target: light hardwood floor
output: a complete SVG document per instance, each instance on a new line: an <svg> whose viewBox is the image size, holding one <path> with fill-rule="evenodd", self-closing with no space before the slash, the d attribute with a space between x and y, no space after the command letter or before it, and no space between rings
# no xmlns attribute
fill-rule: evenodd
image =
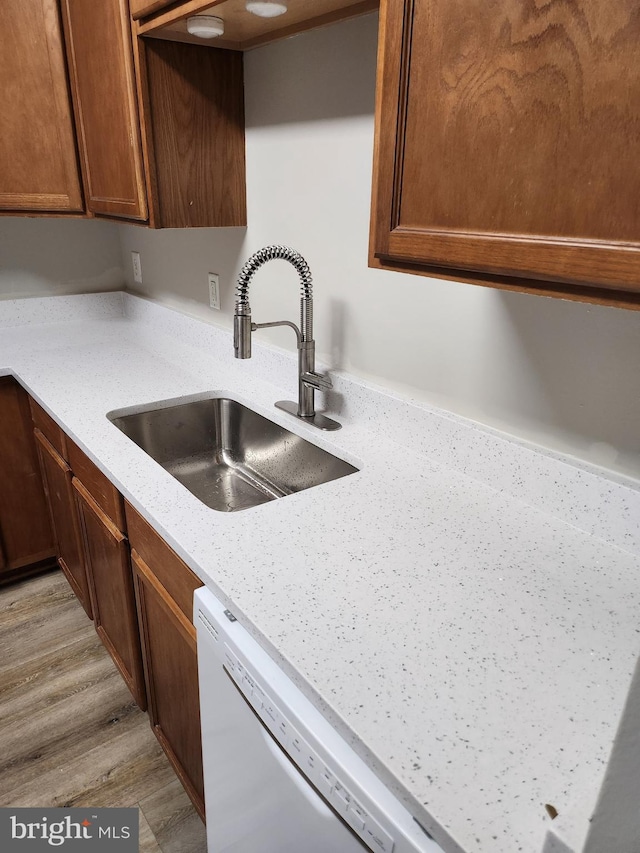
<svg viewBox="0 0 640 853"><path fill-rule="evenodd" d="M147 715L138 709L82 608L61 572L53 572L0 588L0 806L138 807L140 816L140 853L206 853L205 829L182 788L150 728Z"/></svg>

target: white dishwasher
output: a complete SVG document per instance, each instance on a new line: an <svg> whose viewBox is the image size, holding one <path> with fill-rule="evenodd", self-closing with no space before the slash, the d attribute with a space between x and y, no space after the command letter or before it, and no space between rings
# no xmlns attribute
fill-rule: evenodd
<svg viewBox="0 0 640 853"><path fill-rule="evenodd" d="M194 613L197 636L208 853L367 853L441 853L441 848L423 831L410 814L261 647L204 586L195 592Z"/></svg>

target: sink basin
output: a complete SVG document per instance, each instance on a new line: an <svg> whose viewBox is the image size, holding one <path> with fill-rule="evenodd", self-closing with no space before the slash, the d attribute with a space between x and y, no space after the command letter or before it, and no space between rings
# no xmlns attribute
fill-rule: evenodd
<svg viewBox="0 0 640 853"><path fill-rule="evenodd" d="M160 408L153 408L133 414L108 416L116 426L206 505L218 511L229 512L242 510L352 474L358 469L232 399L214 398Z"/></svg>

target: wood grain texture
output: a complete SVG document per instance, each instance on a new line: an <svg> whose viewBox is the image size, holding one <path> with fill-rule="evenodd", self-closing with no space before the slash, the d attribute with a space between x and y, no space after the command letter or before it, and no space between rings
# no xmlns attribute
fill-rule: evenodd
<svg viewBox="0 0 640 853"><path fill-rule="evenodd" d="M57 0L5 0L0 6L0 208L17 211L82 211L84 207L78 166L75 137L64 55Z"/></svg>
<svg viewBox="0 0 640 853"><path fill-rule="evenodd" d="M203 586L202 582L175 553L151 526L129 503L125 502L125 507L129 540L131 546L148 566L152 567L154 575L180 610L189 624L193 624L193 594L196 589Z"/></svg>
<svg viewBox="0 0 640 853"><path fill-rule="evenodd" d="M0 796L0 807L72 805L140 807L140 853L206 853L205 830L199 818L188 802L168 762L148 726L148 717L134 705L119 675L63 577L57 572L0 590Z"/></svg>
<svg viewBox="0 0 640 853"><path fill-rule="evenodd" d="M62 573L58 571L0 589L0 600L2 604L2 618L0 622L0 671L12 669L18 659L27 672L30 662L45 656L54 648L59 649L76 641L89 630L90 637L94 634L93 630ZM16 668L15 677L21 682L21 668ZM16 648L21 649L17 658L12 656ZM30 681L23 685L28 690Z"/></svg>
<svg viewBox="0 0 640 853"><path fill-rule="evenodd" d="M68 453L67 448L66 435L58 425L44 409L30 397L29 402L32 419L34 427L38 429L59 454L63 460L68 461Z"/></svg>
<svg viewBox="0 0 640 853"><path fill-rule="evenodd" d="M204 819L204 788L201 745L196 636L195 629L156 578L153 567L148 566L134 550L132 560L149 711L152 728L198 813Z"/></svg>
<svg viewBox="0 0 640 853"><path fill-rule="evenodd" d="M167 4L162 0L154 0L154 5L158 5L157 14L153 15L152 20L139 25L139 33L143 34L154 28L159 26L163 27L175 21L197 14L216 14L220 11L218 7L226 0L173 0ZM150 5L151 0L139 0L140 4ZM141 17L136 13L135 18Z"/></svg>
<svg viewBox="0 0 640 853"><path fill-rule="evenodd" d="M0 665L1 721L0 735L2 770L0 774L0 803L4 806L48 806L72 804L99 806L93 792L100 791L103 805L130 805L169 783L173 774L148 732L147 717L137 709L119 675L63 577L58 572L0 591L1 626L9 615L12 629L0 628L0 647L3 653ZM33 646L23 642L23 630L32 633ZM155 768L156 776L144 777L151 767Z"/></svg>
<svg viewBox="0 0 640 853"><path fill-rule="evenodd" d="M50 557L27 566L14 569L7 569L5 560L0 547L0 585L11 584L18 580L52 570L59 568L56 556Z"/></svg>
<svg viewBox="0 0 640 853"><path fill-rule="evenodd" d="M170 5L175 1L173 0L130 0L130 10L132 18L135 19L157 13L157 11Z"/></svg>
<svg viewBox="0 0 640 853"><path fill-rule="evenodd" d="M82 545L80 525L72 484L72 473L70 468L39 430L35 428L34 433L36 439L40 461L59 563L71 586L84 608L88 616L92 619L92 612Z"/></svg>
<svg viewBox="0 0 640 853"><path fill-rule="evenodd" d="M73 482L82 528L86 570L95 626L97 632L114 661L139 707L146 710L146 695L128 543L124 535L105 514L93 497L75 476Z"/></svg>
<svg viewBox="0 0 640 853"><path fill-rule="evenodd" d="M68 460L74 475L88 492L98 506L118 530L126 533L126 522L124 514L124 501L119 492L107 477L74 442L67 438Z"/></svg>
<svg viewBox="0 0 640 853"><path fill-rule="evenodd" d="M139 836L138 853L162 853L161 849L141 808L138 815L139 825Z"/></svg>
<svg viewBox="0 0 640 853"><path fill-rule="evenodd" d="M633 310L640 310L640 293L620 292L588 285L560 285L555 281L545 282L522 276L491 275L487 273L455 269L378 257L370 251L369 258L369 266L378 269L386 269L419 275L431 279L435 278L491 287L497 289L555 298L559 297L569 301L584 302Z"/></svg>
<svg viewBox="0 0 640 853"><path fill-rule="evenodd" d="M152 177L151 188L155 227L202 227L246 225L246 205L243 67L241 53L157 40L139 40L138 45L144 133Z"/></svg>
<svg viewBox="0 0 640 853"><path fill-rule="evenodd" d="M183 851L200 851L206 853L206 831L202 821L195 811L193 806L178 779L174 779L167 786L140 800L139 805L141 811L148 823L163 853L183 853Z"/></svg>
<svg viewBox="0 0 640 853"><path fill-rule="evenodd" d="M597 288L599 297L620 304L627 293L640 294L640 174L635 164L635 151L640 141L640 72L632 59L640 34L640 14L631 0L616 4L615 11L601 0L555 0L541 5L533 0L483 4L470 0L410 0L383 0L382 9L371 255L386 261L422 265L432 270L451 268L491 277L522 277L546 282L544 291L562 294L572 287Z"/></svg>
<svg viewBox="0 0 640 853"><path fill-rule="evenodd" d="M0 537L2 560L0 575L52 558L55 554L55 545L32 427L28 395L13 377L0 377Z"/></svg>
<svg viewBox="0 0 640 853"><path fill-rule="evenodd" d="M187 32L187 17L197 14L210 14L224 20L225 32L210 43L211 47L245 51L311 29L328 25L374 11L380 5L378 0L287 0L287 14L272 18L261 18L246 12L246 0L219 0L215 4L209 0L190 0L190 2L174 3L164 10L160 6L160 13L139 24L138 33L159 38L203 45L203 40Z"/></svg>
<svg viewBox="0 0 640 853"><path fill-rule="evenodd" d="M133 63L128 5L127 0L104 0L98 4L90 0L62 0L63 16L76 123L78 130L82 167L89 208L93 213L142 220L148 218Z"/></svg>

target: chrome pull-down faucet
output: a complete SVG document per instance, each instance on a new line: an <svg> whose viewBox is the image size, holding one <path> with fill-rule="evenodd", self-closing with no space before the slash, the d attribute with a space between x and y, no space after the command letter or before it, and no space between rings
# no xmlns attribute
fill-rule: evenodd
<svg viewBox="0 0 640 853"><path fill-rule="evenodd" d="M274 403L277 407L323 430L335 430L340 428L341 424L315 411L314 395L316 390L325 391L333 387L330 378L315 372L315 342L313 338L313 311L312 278L308 264L298 252L288 247L273 245L259 250L250 257L242 268L237 283L234 322L234 349L236 358L251 358L251 334L255 329L279 326L289 326L296 332L298 355L298 404L287 400ZM299 274L301 286L300 317L300 328L290 321L279 321L257 324L252 322L248 293L250 283L257 270L268 261L275 259L288 260Z"/></svg>

